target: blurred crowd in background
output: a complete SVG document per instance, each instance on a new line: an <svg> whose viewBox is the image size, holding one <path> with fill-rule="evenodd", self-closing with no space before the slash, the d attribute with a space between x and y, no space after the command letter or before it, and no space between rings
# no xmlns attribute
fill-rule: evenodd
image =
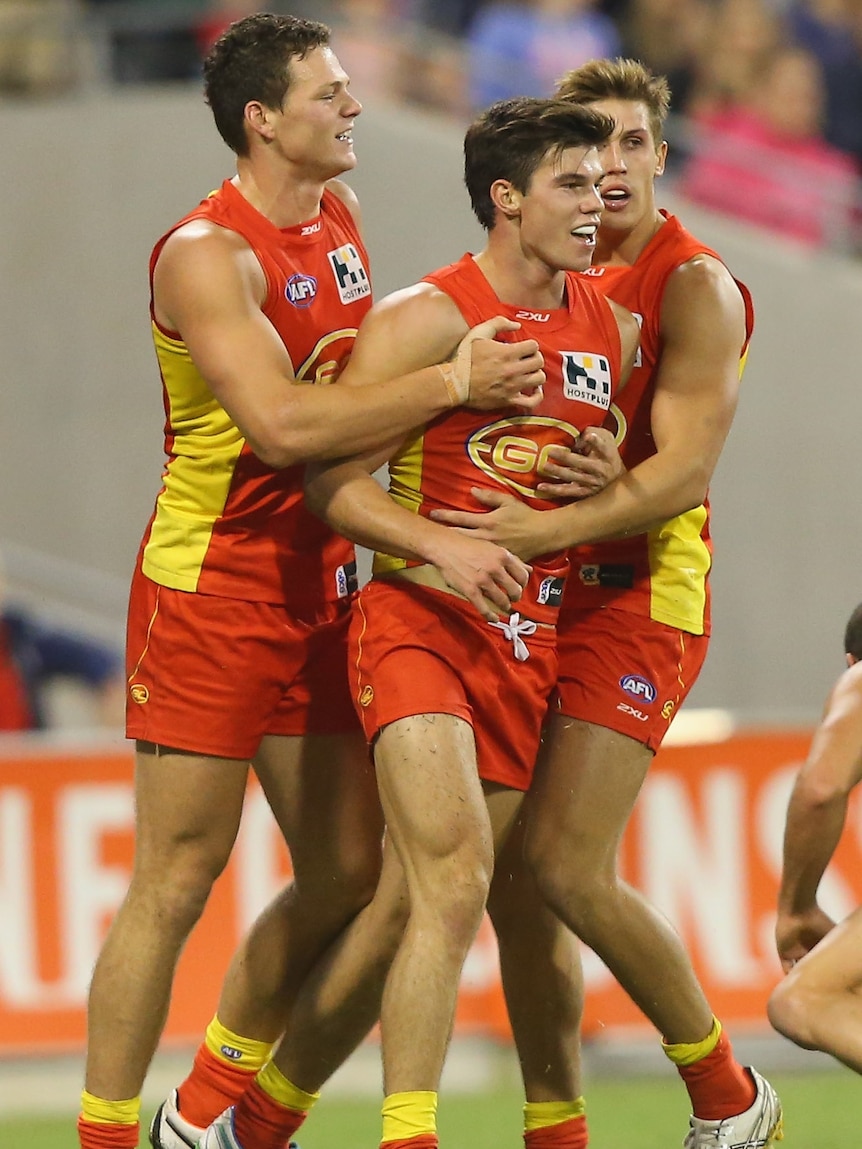
<svg viewBox="0 0 862 1149"><path fill-rule="evenodd" d="M139 83L196 80L206 50L226 23L256 10L282 11L324 20L335 28L334 44L360 98L381 97L441 111L461 120L493 101L515 94L549 94L560 74L596 56L631 55L669 77L674 97L671 174L685 198L810 244L859 252L859 174L862 169L862 0L312 0L262 5L239 0L0 0L0 94L8 98L71 91L88 82Z"/></svg>

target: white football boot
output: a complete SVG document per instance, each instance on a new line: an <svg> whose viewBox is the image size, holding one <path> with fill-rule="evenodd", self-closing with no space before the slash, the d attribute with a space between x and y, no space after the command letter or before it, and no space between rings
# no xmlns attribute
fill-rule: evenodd
<svg viewBox="0 0 862 1149"><path fill-rule="evenodd" d="M689 1120L690 1129L683 1143L683 1149L769 1149L783 1138L782 1111L780 1101L774 1089L757 1071L749 1067L748 1071L751 1075L757 1091L753 1104L745 1112L717 1121L704 1120L691 1116Z"/></svg>
<svg viewBox="0 0 862 1149"><path fill-rule="evenodd" d="M183 1118L179 1112L177 1103L178 1099L177 1091L173 1090L169 1096L159 1107L151 1123L149 1131L149 1140L153 1149L193 1149L205 1131L204 1128L195 1125Z"/></svg>

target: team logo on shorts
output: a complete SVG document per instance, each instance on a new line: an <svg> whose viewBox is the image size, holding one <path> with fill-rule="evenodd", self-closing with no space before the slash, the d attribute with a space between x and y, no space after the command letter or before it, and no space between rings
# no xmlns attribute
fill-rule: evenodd
<svg viewBox="0 0 862 1149"><path fill-rule="evenodd" d="M374 693L373 689L370 685L366 685L362 690L359 697L359 704L364 708L369 706L374 701Z"/></svg>
<svg viewBox="0 0 862 1149"><path fill-rule="evenodd" d="M129 690L132 701L139 705L143 705L147 703L149 699L149 693L148 689L145 685L138 683L130 685Z"/></svg>
<svg viewBox="0 0 862 1149"><path fill-rule="evenodd" d="M288 301L295 307L299 309L306 309L311 305L317 295L317 278L303 273L296 273L287 280L284 294Z"/></svg>
<svg viewBox="0 0 862 1149"><path fill-rule="evenodd" d="M666 720L670 720L675 710L675 704L673 700L668 700L663 706L661 712L662 717Z"/></svg>
<svg viewBox="0 0 862 1149"><path fill-rule="evenodd" d="M336 279L340 299L343 304L348 304L371 294L371 286L369 278L356 247L352 244L346 244L326 254Z"/></svg>
<svg viewBox="0 0 862 1149"><path fill-rule="evenodd" d="M638 674L626 674L619 680L619 684L623 691L631 697L644 703L651 704L655 702L657 697L657 690L653 683Z"/></svg>

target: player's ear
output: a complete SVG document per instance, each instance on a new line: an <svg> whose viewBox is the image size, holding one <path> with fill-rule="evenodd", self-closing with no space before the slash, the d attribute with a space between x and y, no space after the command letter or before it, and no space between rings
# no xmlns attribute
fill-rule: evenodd
<svg viewBox="0 0 862 1149"><path fill-rule="evenodd" d="M274 138L274 112L259 101L251 101L244 107L244 116L246 125L254 132L266 139Z"/></svg>
<svg viewBox="0 0 862 1149"><path fill-rule="evenodd" d="M521 195L510 181L498 178L491 186L490 191L490 197L496 209L507 218L514 218L520 213Z"/></svg>
<svg viewBox="0 0 862 1149"><path fill-rule="evenodd" d="M665 171L668 148L667 141L662 141L657 151L655 174L656 177L661 176Z"/></svg>

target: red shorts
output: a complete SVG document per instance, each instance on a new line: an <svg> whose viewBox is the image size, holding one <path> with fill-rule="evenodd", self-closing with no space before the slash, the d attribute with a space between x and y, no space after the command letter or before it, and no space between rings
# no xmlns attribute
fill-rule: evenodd
<svg viewBox="0 0 862 1149"><path fill-rule="evenodd" d="M567 716L615 730L657 751L672 719L695 682L706 656L709 636L695 635L630 612L612 609L562 609L558 621L559 664L556 711Z"/></svg>
<svg viewBox="0 0 862 1149"><path fill-rule="evenodd" d="M347 682L346 645L350 616L349 601L322 605L316 618L298 620L282 606L179 591L152 582L137 569L133 578L129 609L126 655L127 682L126 737L209 755L251 760L264 735L332 734L358 730Z"/></svg>
<svg viewBox="0 0 862 1149"><path fill-rule="evenodd" d="M355 603L350 636L350 680L358 712L369 742L389 723L416 714L445 713L461 717L474 728L479 777L520 791L529 787L557 668L554 628L542 624L522 639L530 653L526 661L515 660L513 641L483 619L468 602L442 591L397 580L375 580L362 589Z"/></svg>

